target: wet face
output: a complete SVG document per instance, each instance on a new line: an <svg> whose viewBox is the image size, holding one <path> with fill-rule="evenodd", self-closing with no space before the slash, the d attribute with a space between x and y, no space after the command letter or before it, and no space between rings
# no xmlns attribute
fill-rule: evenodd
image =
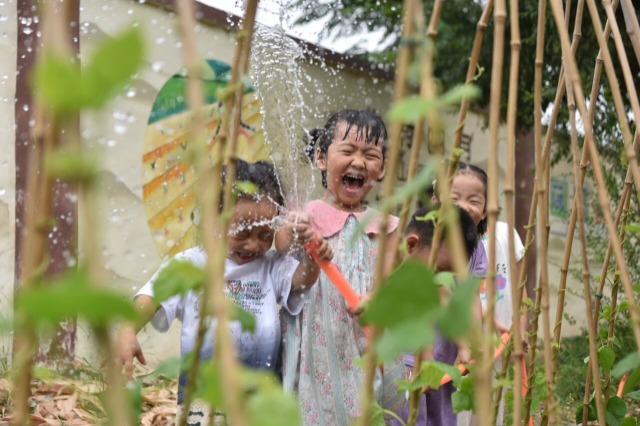
<svg viewBox="0 0 640 426"><path fill-rule="evenodd" d="M255 259L264 256L267 250L271 248L274 237L273 219L278 215L278 209L272 202L265 198L256 203L253 199L239 198L237 204L233 217L231 218L228 236L228 254L227 258L240 265L250 262Z"/></svg>
<svg viewBox="0 0 640 426"><path fill-rule="evenodd" d="M347 126L346 122L340 122L336 128L335 137L326 154L317 151L317 167L327 173L327 189L323 199L338 209L349 211L358 211L363 209L362 202L377 181L383 178L385 170L385 163L382 150L383 140L376 143L367 143L363 134L358 135L358 131L355 127L351 128L348 134L344 137Z"/></svg>
<svg viewBox="0 0 640 426"><path fill-rule="evenodd" d="M476 226L487 216L486 207L485 188L483 183L478 177L471 173L464 173L458 172L452 182L450 192L451 201L467 211L470 215Z"/></svg>

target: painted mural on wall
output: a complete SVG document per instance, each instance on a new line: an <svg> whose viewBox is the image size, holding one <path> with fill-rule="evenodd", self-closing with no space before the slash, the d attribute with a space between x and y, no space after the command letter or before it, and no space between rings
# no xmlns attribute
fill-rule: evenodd
<svg viewBox="0 0 640 426"><path fill-rule="evenodd" d="M214 155L215 145L213 141L220 131L220 118L222 114L222 104L218 98L219 91L228 86L231 68L227 63L214 60L208 60L203 63L203 95L206 104L198 113L189 111L185 96L186 78L183 74L175 74L166 82L156 97L146 128L142 159L143 165L142 177L144 206L149 227L158 252L164 257L171 256L196 244L195 205L195 175L187 160L187 149L191 138L192 124L198 115L204 117L206 138L209 143L209 155ZM239 157L247 161L269 160L269 146L264 142L259 100L252 87L247 86L242 103L241 126L239 132L238 149Z"/></svg>

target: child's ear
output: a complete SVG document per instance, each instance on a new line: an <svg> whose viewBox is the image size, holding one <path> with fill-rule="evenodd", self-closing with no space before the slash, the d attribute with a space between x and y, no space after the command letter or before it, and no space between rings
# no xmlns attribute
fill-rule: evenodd
<svg viewBox="0 0 640 426"><path fill-rule="evenodd" d="M411 234L406 237L406 244L408 253L411 254L419 247L421 242L419 237L415 234Z"/></svg>
<svg viewBox="0 0 640 426"><path fill-rule="evenodd" d="M439 201L436 195L434 195L436 194L432 195L431 200L433 204L438 204L439 202Z"/></svg>
<svg viewBox="0 0 640 426"><path fill-rule="evenodd" d="M378 181L382 181L386 173L387 160L385 159L382 164L380 173L378 177Z"/></svg>
<svg viewBox="0 0 640 426"><path fill-rule="evenodd" d="M327 154L322 152L320 148L316 148L315 155L315 160L316 158L315 164L318 169L322 171L326 171L327 169Z"/></svg>

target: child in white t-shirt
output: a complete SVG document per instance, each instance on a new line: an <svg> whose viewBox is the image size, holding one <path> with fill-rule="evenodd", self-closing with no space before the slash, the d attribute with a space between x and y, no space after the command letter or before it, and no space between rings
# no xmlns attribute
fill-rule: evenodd
<svg viewBox="0 0 640 426"><path fill-rule="evenodd" d="M228 251L225 263L225 295L255 317L255 329L254 333L243 331L237 321L230 322L229 328L236 347L239 360L249 368L274 369L280 343L279 305L293 315L300 313L304 303L303 293L312 287L318 279L320 269L309 254L305 252L300 261L290 256L282 255L272 248L275 229L274 224L283 205L283 197L273 165L263 162L251 164L237 159L236 166L236 181L251 182L256 188L256 192L244 193L238 186L238 200L228 233ZM146 321L150 320L156 329L166 332L175 318L182 321L181 338L181 353L183 357L192 352L195 346L199 319L200 292L189 291L186 295L175 295L157 305L154 299L154 283L159 270L135 296L135 302ZM132 372L133 359L137 358L142 364L146 363L136 336L138 329L132 326L125 326L118 332L117 351L128 375ZM332 251L326 241L304 223L294 225L297 237L295 244L303 244L312 240L316 244L319 257L323 260L332 260ZM196 266L203 268L206 262L206 253L202 247L194 247L177 254L174 259L190 262ZM211 318L200 357L211 357L214 349L216 319ZM180 376L178 403L182 402L182 390L186 383L186 377Z"/></svg>

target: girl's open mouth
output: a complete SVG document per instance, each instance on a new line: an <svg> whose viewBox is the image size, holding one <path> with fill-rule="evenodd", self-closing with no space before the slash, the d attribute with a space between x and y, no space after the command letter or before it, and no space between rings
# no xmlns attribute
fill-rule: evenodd
<svg viewBox="0 0 640 426"><path fill-rule="evenodd" d="M254 253L236 252L236 254L237 258L243 261L248 261L254 259L256 256L256 254Z"/></svg>
<svg viewBox="0 0 640 426"><path fill-rule="evenodd" d="M365 181L364 177L350 174L345 174L342 179L342 182L346 191L349 192L358 192L363 188Z"/></svg>

